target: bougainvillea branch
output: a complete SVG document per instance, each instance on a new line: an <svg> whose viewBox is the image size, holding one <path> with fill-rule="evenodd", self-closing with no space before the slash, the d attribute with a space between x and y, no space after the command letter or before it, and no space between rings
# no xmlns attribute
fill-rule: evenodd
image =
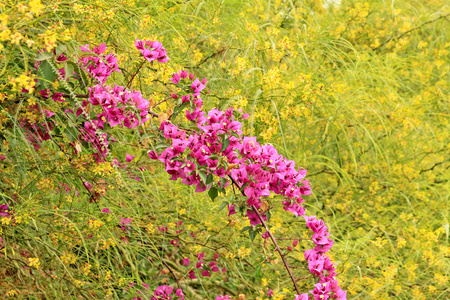
<svg viewBox="0 0 450 300"><path fill-rule="evenodd" d="M282 252L274 236L270 230L266 223L263 219L260 213L256 207L252 206L253 211L256 213L260 221L263 225L265 229L273 243L276 250L279 254L281 259L282 259L284 266L290 277L295 289L298 294L300 294L300 291L297 284L297 280L295 280L289 265L285 258L285 256Z"/></svg>
<svg viewBox="0 0 450 300"><path fill-rule="evenodd" d="M255 137L244 136L241 122L250 116L231 107L224 111L214 108L205 112L202 97L210 91L206 89L207 79L200 79L185 70L179 70L170 79L179 92L159 103L173 99L175 107L168 119L162 121L159 129L161 134L155 138L164 150L148 149L149 158L160 161L172 180L180 179L183 184L196 186L196 192L207 192L213 202L220 194L226 194L228 186L239 189L241 195L235 195L227 203L229 216L238 212L249 220L252 240L264 228L263 239L270 238L282 260L296 292L295 300L303 300L311 298L305 293L301 294L286 257L268 226L269 213L274 206L268 208L269 196L277 194L284 210L297 216L303 216L307 226L313 233L311 239L316 247L306 250L304 254L309 270L319 281L311 292L315 299L346 299L346 293L339 288L334 265L326 253L334 245L325 223L314 216L306 216L302 198L312 193L308 180L304 180L307 171L301 168L295 169L295 162L284 157L270 144L260 145ZM116 141L111 132L114 127L134 129L160 114L151 111L150 103L139 90L128 89L132 81L142 67L142 63L126 85L106 85L106 81L113 72L120 72L114 53L105 55L106 45L102 44L92 49L87 44L80 49L87 54L76 63L79 78L85 82L83 69L94 85L85 87L89 93L78 98L74 92L69 93L72 99L84 99L76 111L66 110L67 114L81 122L78 138L90 146L96 163L106 163L110 145ZM166 51L158 41L135 40L135 45L144 57L144 61L166 63L168 59ZM44 132L34 124L27 125L39 134L32 135L35 147L39 147L39 142L51 138L49 133L56 124L49 121L41 125L49 132ZM210 277L212 272L219 272L217 256L209 264L209 269L203 269L204 253L197 253L197 269L203 270L201 276ZM164 285L157 288L153 298L170 297L174 289ZM184 114L185 121L192 123L187 130L177 124L177 117ZM121 229L127 232L130 219L123 218ZM169 243L177 248L184 240L175 238ZM175 295L181 299L185 299L182 290L178 289ZM59 76L60 80L67 78L65 71L74 69L66 68ZM55 93L53 101L61 101L63 95ZM163 260L171 273L179 288L179 280ZM189 273L190 280L197 277L192 269ZM85 188L91 191L91 185L84 181ZM226 294L216 299L230 299ZM41 94L45 97L48 92L42 89ZM127 155L127 163L134 158ZM183 263L189 266L189 258ZM53 112L42 112L51 116ZM97 115L91 113L93 107ZM162 233L168 229L161 228ZM59 56L60 61L66 59Z"/></svg>
<svg viewBox="0 0 450 300"><path fill-rule="evenodd" d="M280 248L274 236L270 230L270 229L264 220L259 211L255 206L252 206L253 211L257 214L258 218L264 227L272 242L273 243L276 250L279 254L281 259L282 259L284 266L289 275L292 282L297 293L300 294L300 291L298 287L297 282L299 280L295 280L289 265L285 258L285 257ZM235 186L240 190L242 190L241 189L231 176L229 176ZM245 193L241 191L241 194L245 197L246 197Z"/></svg>
<svg viewBox="0 0 450 300"><path fill-rule="evenodd" d="M135 72L131 77L126 85L127 88L129 88L132 82L135 77L139 72L142 67L146 61L147 60L143 60Z"/></svg>

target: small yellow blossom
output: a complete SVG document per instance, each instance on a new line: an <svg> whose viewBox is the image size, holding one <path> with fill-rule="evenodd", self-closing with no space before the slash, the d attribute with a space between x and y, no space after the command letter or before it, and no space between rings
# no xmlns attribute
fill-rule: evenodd
<svg viewBox="0 0 450 300"><path fill-rule="evenodd" d="M20 293L19 292L18 290L13 290L15 289L11 290L7 292L7 296L13 297L11 296L16 296Z"/></svg>
<svg viewBox="0 0 450 300"><path fill-rule="evenodd" d="M41 13L43 9L44 11L45 6L41 3L41 0L31 0L29 3L30 7L30 11L36 15L37 16L39 16Z"/></svg>
<svg viewBox="0 0 450 300"><path fill-rule="evenodd" d="M40 263L39 258L29 258L28 266L29 265L31 267L36 267L34 268L39 269L40 265Z"/></svg>
<svg viewBox="0 0 450 300"><path fill-rule="evenodd" d="M74 254L70 253L65 253L60 257L64 264L74 264L76 262L77 258Z"/></svg>

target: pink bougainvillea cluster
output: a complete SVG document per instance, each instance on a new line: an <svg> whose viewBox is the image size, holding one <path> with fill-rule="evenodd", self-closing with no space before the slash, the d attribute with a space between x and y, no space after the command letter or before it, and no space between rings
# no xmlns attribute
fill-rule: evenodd
<svg viewBox="0 0 450 300"><path fill-rule="evenodd" d="M301 168L296 168L295 163L277 152L276 148L269 144L261 145L256 138L243 135L241 120L248 118L248 114L233 108L204 110L202 93L209 92L206 88L207 79L200 80L184 69L172 75L170 81L184 93L172 93L171 98L175 100L176 106L172 115L169 119L162 122L159 128L167 146L161 151L150 150L148 154L150 158L162 162L171 180L180 179L183 184L195 186L198 193L208 190L209 195L213 200L221 193L226 193L226 189L234 193L234 199L228 203L228 214L232 215L240 211L246 215L252 228L266 229L261 238L270 238L281 255L275 239L266 224L270 218L270 210L261 208L264 202L272 202L268 197L273 193L280 196L283 209L292 213L295 217L302 216L306 219L306 225L313 233L311 239L315 247L304 252L310 272L318 278L318 282L310 292L312 297L305 293L300 294L287 264L283 259L298 294L295 299L307 300L346 299L346 293L339 288L334 265L326 254L334 244L322 219L307 215L303 206L303 196L311 194L311 187L305 178L307 171ZM86 45L80 48L85 54L79 59L78 64L93 81L93 86L87 88L89 93L76 112L67 109L65 113L73 113L77 118L83 116L83 121L78 138L90 144L97 162L105 162L109 152L109 143L116 140L106 132L115 126L133 129L159 114L150 111L149 102L141 93L120 85L104 85L114 72L120 72L116 58L113 53L104 56L106 49L105 43L91 49ZM146 61L163 63L169 60L166 51L158 41L135 40L135 45ZM217 257L206 266L202 252L197 257L196 269L201 270L201 275L209 278L212 272L226 271L223 267L221 271L217 264ZM36 149L41 141L51 138L46 131L52 130L53 125L50 121L46 126L35 127L26 125L38 133L28 137ZM163 285L156 289L151 299L172 299L174 288ZM193 124L187 130L175 124L176 116L184 111L185 119ZM120 219L120 227L125 233L130 230L131 219ZM182 290L177 288L175 295L179 299L185 299ZM61 101L61 94L56 93L51 97L55 101ZM170 242L174 247L180 247L179 241L175 239ZM188 257L182 260L185 267L191 263ZM192 270L187 274L190 279L197 278ZM220 295L216 299L229 299L228 295ZM126 161L131 162L133 158L127 154ZM53 113L48 111L45 117L50 118ZM42 96L49 97L47 89ZM117 160L113 160L112 164L120 165ZM64 61L60 54L57 59ZM82 81L82 76L78 73L78 78ZM133 75L127 85L134 79ZM296 247L297 241L291 246ZM287 250L292 251L290 245Z"/></svg>
<svg viewBox="0 0 450 300"><path fill-rule="evenodd" d="M291 212L297 217L304 216L308 226L313 233L312 240L316 247L305 252L310 272L320 279L311 292L315 299L345 299L347 294L338 287L334 265L325 253L332 247L333 242L329 237L329 232L323 221L313 216L306 216L302 204L305 200L301 197L311 193L309 181L305 180L306 170L295 168L295 162L284 157L270 144L260 145L254 137L243 136L239 119L245 119L248 115L230 108L223 111L215 108L206 113L203 109L203 102L201 93L205 88L206 80L194 79L193 75L187 76L187 71L179 71L170 78L174 84L190 85L190 93L183 95L171 95L176 99L181 98L186 108L185 117L197 126L197 130L184 130L169 121L164 121L159 128L171 145L159 153L150 150L149 157L164 163L166 172L171 175L171 180L181 179L182 183L196 186L196 192L202 192L209 189L211 198L215 198L217 191L223 191L228 185L234 185L246 199L246 214L253 227L267 220L267 213L260 209L263 199L270 196L271 192L282 196L284 210ZM235 213L235 204L230 204L229 214ZM307 294L297 295L297 299L309 299Z"/></svg>
<svg viewBox="0 0 450 300"><path fill-rule="evenodd" d="M88 101L83 101L82 105L77 112L77 117L81 114L88 118L86 111L88 105L101 107L101 111L90 121L85 121L82 137L84 140L91 143L97 151L95 155L98 162L104 162L108 151L108 137L107 133L97 134L98 129L103 130L106 123L111 127L119 125L134 129L145 122L149 119L149 101L144 99L140 91L132 91L121 85L105 86L104 84L114 71L120 72L117 63L117 59L112 53L103 57L102 55L108 48L103 43L99 47L95 47L92 52L86 44L81 50L95 55L81 58L81 62L84 68L88 70L88 74L98 82L94 87L88 87L89 95ZM155 57L161 62L165 62L167 57L165 50L159 42L152 42L151 45L157 48L152 51L143 48L142 51L147 50L155 54ZM148 43L145 41L138 41L135 43L141 45ZM115 140L110 138L110 142Z"/></svg>

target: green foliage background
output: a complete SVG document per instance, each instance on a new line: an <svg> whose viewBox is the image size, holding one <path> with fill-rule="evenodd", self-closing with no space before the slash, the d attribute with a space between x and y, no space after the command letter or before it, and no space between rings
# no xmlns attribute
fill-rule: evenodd
<svg viewBox="0 0 450 300"><path fill-rule="evenodd" d="M69 160L62 149L70 149L68 140L60 145L47 141L37 153L27 142L17 122L26 112L26 106L35 103L53 111L63 111L68 105L16 93L29 84L26 79L39 49L53 50L58 44L73 49L85 44L97 45L103 42L118 55L122 74L116 75L113 81L124 84L141 61L134 44L135 38L157 40L163 43L171 59L168 64L143 68L133 83L153 104L161 101L171 92L162 84L173 72L183 68L208 79L209 96L205 101L207 107L241 107L251 115L244 125L246 135L256 135L261 142L273 143L283 155L307 169L314 193L307 198L308 213L320 216L328 225L335 243L331 253L339 272L338 278L349 299L447 299L449 295L449 131L449 7L440 1L344 1L336 6L323 1L158 1L41 1L0 1L1 40L0 69L0 154L7 158L0 162L2 204L14 201L15 223L3 218L0 234L4 242L0 259L0 293L21 299L59 299L72 294L74 298L101 299L106 297L131 299L136 294L127 283L175 284L165 264L174 269L189 299L213 299L221 293L261 300L268 288L276 290L278 299L289 298L291 286L280 262L260 238L250 241L247 234L239 231L248 224L241 216L227 217L225 211L218 212L221 201L212 202L179 183L170 182L159 165L151 163L146 154L151 142L142 132L116 132L121 141L111 154L123 161L126 152L136 156L132 168L146 167L146 171L140 171L141 183L129 178L126 173L104 165L89 164L90 155L85 153ZM181 258L189 256L193 259L196 252L204 252L210 257L218 251L228 272L208 279L185 280L187 269L181 266ZM276 235L295 238L305 237L304 222L277 210L270 222ZM197 233L198 241L180 235L185 247L175 248L169 244L174 235L160 233L156 227L167 225L173 233L177 221L183 221L183 230ZM90 203L79 176L94 183L102 195L97 204ZM126 236L118 227L119 218L132 218L132 231ZM301 242L290 257L303 266ZM174 104L169 102L157 107L158 114L170 113ZM300 283L307 292L314 282L309 277ZM105 216L98 208L108 207L114 212ZM71 188L70 192L61 192L62 182ZM30 264L29 258L39 258L40 265Z"/></svg>

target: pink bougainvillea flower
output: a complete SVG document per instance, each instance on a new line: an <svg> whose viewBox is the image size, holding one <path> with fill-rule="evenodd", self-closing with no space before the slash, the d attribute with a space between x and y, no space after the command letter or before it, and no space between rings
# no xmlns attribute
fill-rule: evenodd
<svg viewBox="0 0 450 300"><path fill-rule="evenodd" d="M164 226L159 227L158 225L158 230L162 232L167 232L168 231L168 227Z"/></svg>
<svg viewBox="0 0 450 300"><path fill-rule="evenodd" d="M202 276L207 277L211 277L210 272L206 270L205 270L203 271L202 272Z"/></svg>
<svg viewBox="0 0 450 300"><path fill-rule="evenodd" d="M130 224L132 220L129 218L124 218L120 219L120 224L123 225L128 225Z"/></svg>
<svg viewBox="0 0 450 300"><path fill-rule="evenodd" d="M184 298L184 294L182 290L183 289L177 289L176 292L175 296L176 295L178 297L182 297L183 300Z"/></svg>
<svg viewBox="0 0 450 300"><path fill-rule="evenodd" d="M204 253L203 252L198 254L197 253L197 258L200 262L201 261L204 259Z"/></svg>
<svg viewBox="0 0 450 300"><path fill-rule="evenodd" d="M188 74L187 70L183 70L181 71L180 72L180 77L183 79L187 78Z"/></svg>
<svg viewBox="0 0 450 300"><path fill-rule="evenodd" d="M213 261L209 263L209 266L212 272L218 272L220 271L218 267L217 266L217 262L215 261Z"/></svg>
<svg viewBox="0 0 450 300"><path fill-rule="evenodd" d="M193 270L191 270L188 275L190 279L196 279L197 277L196 278L195 274Z"/></svg>
<svg viewBox="0 0 450 300"><path fill-rule="evenodd" d="M0 206L0 216L3 217L9 217L10 215L9 211L9 207L8 204L3 204L1 205Z"/></svg>
<svg viewBox="0 0 450 300"><path fill-rule="evenodd" d="M235 211L235 205L233 204L229 205L228 204L228 209L229 211L228 216L238 213Z"/></svg>
<svg viewBox="0 0 450 300"><path fill-rule="evenodd" d="M308 300L309 298L307 293L304 293L300 295L295 295L295 299L293 300Z"/></svg>
<svg viewBox="0 0 450 300"><path fill-rule="evenodd" d="M103 211L101 212L106 213L111 213L110 209L109 208L105 208L101 210Z"/></svg>
<svg viewBox="0 0 450 300"><path fill-rule="evenodd" d="M134 158L136 156L133 156L127 153L126 156L126 160L127 162L131 162Z"/></svg>
<svg viewBox="0 0 450 300"><path fill-rule="evenodd" d="M193 83L192 83L191 87L194 91L196 93L200 93L205 87L205 85L201 83L198 79L197 77Z"/></svg>
<svg viewBox="0 0 450 300"><path fill-rule="evenodd" d="M158 159L158 154L154 151L149 151L148 154L150 158L151 159L155 160Z"/></svg>
<svg viewBox="0 0 450 300"><path fill-rule="evenodd" d="M86 44L86 45L80 47L80 50L87 52L90 52L89 45L90 44Z"/></svg>
<svg viewBox="0 0 450 300"><path fill-rule="evenodd" d="M190 259L189 258L185 258L182 260L184 265L187 266L190 264Z"/></svg>
<svg viewBox="0 0 450 300"><path fill-rule="evenodd" d="M129 218L122 218L118 220L121 222L119 222L121 226L121 229L125 232L127 232L130 228L130 224L132 220Z"/></svg>
<svg viewBox="0 0 450 300"><path fill-rule="evenodd" d="M247 216L250 221L250 224L254 226L255 226L262 223L258 216L257 213L251 210L247 210ZM265 221L267 221L267 217L264 215L262 215L262 219Z"/></svg>
<svg viewBox="0 0 450 300"><path fill-rule="evenodd" d="M98 47L94 47L93 52L100 55L101 54L105 52L107 48L105 44L106 43L104 43L100 44Z"/></svg>
<svg viewBox="0 0 450 300"><path fill-rule="evenodd" d="M180 79L180 75L178 73L174 73L172 76L171 81L175 84L179 83L181 78Z"/></svg>

